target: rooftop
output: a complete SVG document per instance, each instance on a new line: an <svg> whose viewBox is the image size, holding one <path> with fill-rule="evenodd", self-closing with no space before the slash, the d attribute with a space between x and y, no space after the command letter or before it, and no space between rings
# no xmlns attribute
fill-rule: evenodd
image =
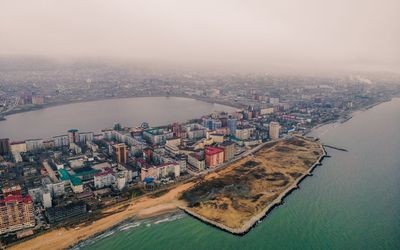
<svg viewBox="0 0 400 250"><path fill-rule="evenodd" d="M6 197L4 198L6 199L0 200L0 204L2 204L2 205L7 203L16 202L31 203L32 201L32 199L30 195L23 196L21 195L10 195Z"/></svg>
<svg viewBox="0 0 400 250"><path fill-rule="evenodd" d="M220 148L212 147L206 147L205 150L205 154L208 155L212 155L217 154L223 152L224 152L224 150Z"/></svg>

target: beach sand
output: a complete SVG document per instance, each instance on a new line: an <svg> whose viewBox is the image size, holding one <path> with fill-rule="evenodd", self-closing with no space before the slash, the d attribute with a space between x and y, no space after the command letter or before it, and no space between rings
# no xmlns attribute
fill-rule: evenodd
<svg viewBox="0 0 400 250"><path fill-rule="evenodd" d="M100 219L89 225L77 225L76 229L70 228L71 229L61 228L52 230L32 239L10 247L9 249L22 250L31 250L35 249L40 250L53 249L64 249L74 245L79 242L104 231L131 217L136 216L140 219L156 216L166 212L176 210L181 203L178 199L180 193L194 185L194 182L182 184L172 189L167 193L157 198L144 197L130 202L129 206L122 211L117 211L126 206L125 202L104 210L103 213L111 213L111 215Z"/></svg>

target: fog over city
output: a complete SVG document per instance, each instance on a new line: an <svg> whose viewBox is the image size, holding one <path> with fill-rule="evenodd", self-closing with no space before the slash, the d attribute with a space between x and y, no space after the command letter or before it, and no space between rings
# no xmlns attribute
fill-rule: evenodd
<svg viewBox="0 0 400 250"><path fill-rule="evenodd" d="M340 0L334 1L304 0L300 1L288 0L273 1L269 0L204 0L200 1L188 0L148 0L144 1L130 0L80 0L38 1L2 0L0 10L0 56L21 55L42 56L60 59L79 58L108 58L126 61L183 65L194 65L211 67L223 65L246 69L257 69L282 68L300 70L371 70L400 72L400 0Z"/></svg>
<svg viewBox="0 0 400 250"><path fill-rule="evenodd" d="M400 164L400 0L0 0L0 249L41 249L119 250L132 249L200 250L217 249L333 249L400 249Z"/></svg>

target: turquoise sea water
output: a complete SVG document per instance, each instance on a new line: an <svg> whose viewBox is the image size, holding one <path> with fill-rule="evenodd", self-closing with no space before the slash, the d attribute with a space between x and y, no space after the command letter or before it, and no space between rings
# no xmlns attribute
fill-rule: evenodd
<svg viewBox="0 0 400 250"><path fill-rule="evenodd" d="M390 102L381 104L367 111L357 113L354 118L344 124L328 125L314 131L314 135L319 136L324 143L346 148L350 152L344 152L328 149L328 153L333 157L324 159L323 165L315 169L313 176L305 179L300 185L300 189L295 191L286 198L284 204L274 209L267 217L245 236L235 236L206 225L199 221L183 214L128 224L119 229L107 233L94 241L77 247L84 249L233 249L400 249L400 99L395 99Z"/></svg>

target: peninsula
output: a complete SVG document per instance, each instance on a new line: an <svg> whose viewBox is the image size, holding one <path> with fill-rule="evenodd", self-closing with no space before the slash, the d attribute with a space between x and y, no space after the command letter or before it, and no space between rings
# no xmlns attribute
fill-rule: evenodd
<svg viewBox="0 0 400 250"><path fill-rule="evenodd" d="M290 192L298 187L298 183L309 174L326 154L321 144L314 140L299 136L295 136L265 146L256 152L239 160L222 170L211 174L200 180L195 186L184 192L181 198L187 202L187 206L180 207L194 217L234 234L245 234L256 223L261 219L275 206L281 203L283 198Z"/></svg>

